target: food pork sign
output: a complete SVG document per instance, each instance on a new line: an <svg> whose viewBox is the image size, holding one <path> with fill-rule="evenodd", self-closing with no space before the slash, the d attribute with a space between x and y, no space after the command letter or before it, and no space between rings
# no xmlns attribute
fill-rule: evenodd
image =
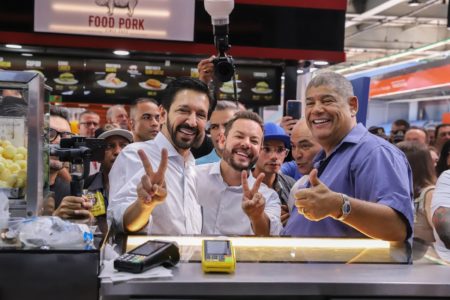
<svg viewBox="0 0 450 300"><path fill-rule="evenodd" d="M76 0L40 0L34 1L35 5L34 31L39 32L45 32L90 35L166 40L193 41L195 6L195 0Z"/></svg>

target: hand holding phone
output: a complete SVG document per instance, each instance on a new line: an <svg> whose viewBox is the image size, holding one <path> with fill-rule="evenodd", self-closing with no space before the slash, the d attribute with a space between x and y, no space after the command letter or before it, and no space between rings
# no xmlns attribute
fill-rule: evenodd
<svg viewBox="0 0 450 300"><path fill-rule="evenodd" d="M287 116L291 116L294 119L299 120L301 117L301 106L302 104L300 100L288 100L286 104L286 114Z"/></svg>

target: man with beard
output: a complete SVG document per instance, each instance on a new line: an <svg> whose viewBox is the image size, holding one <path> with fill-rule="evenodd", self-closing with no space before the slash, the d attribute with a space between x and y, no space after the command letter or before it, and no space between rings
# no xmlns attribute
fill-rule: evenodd
<svg viewBox="0 0 450 300"><path fill-rule="evenodd" d="M276 192L261 183L265 174L260 174L255 180L250 171L258 159L263 140L263 123L260 117L252 112L236 112L234 117L226 124L224 136L219 140L219 146L223 149L222 158L219 162L197 166L197 182L198 200L203 209L203 226L202 233L208 235L255 235L262 236L277 235L281 229L280 216L280 201ZM252 185L251 190L248 184Z"/></svg>
<svg viewBox="0 0 450 300"><path fill-rule="evenodd" d="M118 226L126 231L134 232L142 230L145 226L148 234L165 234L169 235L192 234L200 234L202 225L201 209L197 201L197 193L195 185L195 161L190 151L191 146L197 143L202 137L200 133L205 130L209 110L212 109L213 103L207 85L197 79L182 77L171 82L166 88L162 98L162 104L161 119L163 124L161 132L152 140L130 144L119 155L109 175L110 180L109 207L108 212Z"/></svg>
<svg viewBox="0 0 450 300"><path fill-rule="evenodd" d="M284 225L289 217L288 200L290 191L295 181L292 177L280 173L281 165L289 152L290 140L289 136L285 132L283 128L272 122L264 123L264 144L261 150L253 172L253 176L256 177L261 173L265 174L263 182L265 184L270 188L276 191L281 202L281 221Z"/></svg>
<svg viewBox="0 0 450 300"><path fill-rule="evenodd" d="M119 153L129 144L133 142L133 137L131 132L123 129L114 129L106 131L100 129L96 131L97 138L104 139L106 145L104 158L101 164L100 171L88 177L84 183L84 188L93 194L95 199L95 204L90 202L90 200L84 197L68 196L63 198L62 202L52 215L57 216L66 219L90 219L94 217L106 220L105 216L108 205L108 200L109 182L108 175Z"/></svg>
<svg viewBox="0 0 450 300"><path fill-rule="evenodd" d="M44 214L51 214L54 210L54 208L58 206L64 197L70 195L70 183L71 177L68 171L64 166L63 162L59 161L58 157L50 157L49 162L49 182L50 190L54 193L53 197L49 197L45 202ZM59 145L61 138L70 138L72 135L67 113L68 112L60 108L52 106L50 110L49 127L46 136L50 144Z"/></svg>
<svg viewBox="0 0 450 300"><path fill-rule="evenodd" d="M315 168L309 173L309 182L301 189L295 192L295 205L297 209L293 211L282 234L306 237L323 237L372 238L400 242L411 241L413 220L412 190L412 173L405 155L392 144L372 134L361 124L357 124L355 117L358 109L358 98L354 96L352 84L342 75L331 72L318 73L309 83L306 89L305 118L313 136L323 148L315 157Z"/></svg>

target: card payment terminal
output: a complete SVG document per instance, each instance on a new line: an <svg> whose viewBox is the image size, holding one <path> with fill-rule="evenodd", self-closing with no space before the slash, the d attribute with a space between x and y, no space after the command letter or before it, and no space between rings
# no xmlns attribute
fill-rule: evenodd
<svg viewBox="0 0 450 300"><path fill-rule="evenodd" d="M135 273L139 273L151 268L162 265L166 267L173 266L177 264L180 258L178 246L175 242L171 242L156 240L148 241L134 249L118 257L114 262L114 268L120 271Z"/></svg>
<svg viewBox="0 0 450 300"><path fill-rule="evenodd" d="M232 246L231 241L227 240L202 240L202 270L205 272L233 273L235 270L236 261L234 248Z"/></svg>

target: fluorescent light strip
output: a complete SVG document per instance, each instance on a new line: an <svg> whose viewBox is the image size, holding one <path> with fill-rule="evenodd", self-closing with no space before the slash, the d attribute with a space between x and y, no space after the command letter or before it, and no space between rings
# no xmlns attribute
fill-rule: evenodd
<svg viewBox="0 0 450 300"><path fill-rule="evenodd" d="M365 70L359 71L352 73L345 74L345 77L349 78L352 77L360 75L363 76L370 72L374 72L380 70L400 65L406 65L413 62L417 62L418 65L421 61L423 61L437 57L449 56L450 55L450 51L443 51L445 52L431 54L431 55L423 57L410 59L387 65L383 65L381 66L375 67L369 70Z"/></svg>
<svg viewBox="0 0 450 300"><path fill-rule="evenodd" d="M383 62L407 56L411 54L418 53L445 45L450 43L450 38L434 43L418 48L411 50L405 51L395 54L376 59L360 64L346 68L341 69L334 71L338 73L343 73L349 71L372 65Z"/></svg>
<svg viewBox="0 0 450 300"><path fill-rule="evenodd" d="M87 13L106 14L109 9L105 6L106 7L92 6L88 6L72 4L58 4L56 3L52 5L52 10L59 12L82 13ZM143 16L159 18L169 18L171 14L169 10L162 10L152 9L148 10L136 9L134 12L134 16ZM122 11L116 8L114 12ZM124 12L128 12L127 8Z"/></svg>
<svg viewBox="0 0 450 300"><path fill-rule="evenodd" d="M21 45L15 44L6 44L5 47L12 49L21 49L22 47Z"/></svg>
<svg viewBox="0 0 450 300"><path fill-rule="evenodd" d="M334 249L338 248L347 249L375 248L390 249L390 243L385 241L370 239L340 239L328 238L324 239L316 238L261 238L253 237L249 238L227 237L227 239L231 240L234 246L239 247L264 247L297 248L330 248ZM225 239L222 237L190 237L168 236L128 236L128 246L137 246L149 240L160 240L175 241L181 246L201 246L202 240L207 239L216 240Z"/></svg>
<svg viewBox="0 0 450 300"><path fill-rule="evenodd" d="M379 98L396 95L407 93L410 93L425 90L436 88L438 88L450 86L450 83L446 83L444 84L437 85L422 87L423 88L412 89L400 91L393 92L384 94L378 95L371 97L371 99L374 99L381 100L376 98ZM415 99L410 99L413 100Z"/></svg>
<svg viewBox="0 0 450 300"><path fill-rule="evenodd" d="M89 34L89 32L93 32L104 33L103 29L94 27L84 26L65 25L55 24L50 24L49 26L49 30L62 31L67 31L76 32L78 33L83 32L87 34ZM127 29L127 33L140 34L138 35L147 36L163 37L167 36L167 32L163 30L147 30L143 31L139 30ZM122 32L118 32L119 35Z"/></svg>

